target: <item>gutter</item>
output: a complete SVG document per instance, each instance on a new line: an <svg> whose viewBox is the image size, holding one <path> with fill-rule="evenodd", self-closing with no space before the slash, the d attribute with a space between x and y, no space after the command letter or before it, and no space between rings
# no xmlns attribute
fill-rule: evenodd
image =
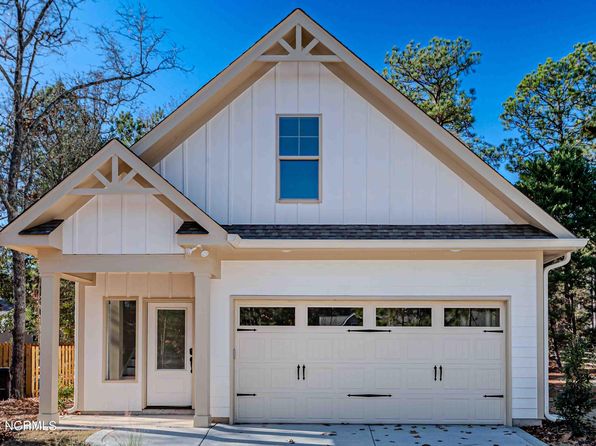
<svg viewBox="0 0 596 446"><path fill-rule="evenodd" d="M548 275L550 271L564 266L568 264L571 258L571 253L569 252L564 255L562 260L552 263L544 268L543 279L544 280L543 287L543 319L544 359L544 417L550 421L557 421L561 419L561 417L555 414L550 414L549 387L549 326L548 322L549 318L548 299Z"/></svg>
<svg viewBox="0 0 596 446"><path fill-rule="evenodd" d="M474 250L494 249L521 250L542 250L563 251L581 249L588 241L584 239L490 239L369 239L245 239L236 234L228 234L227 241L232 247L240 249L408 249L416 249L439 250L443 249Z"/></svg>

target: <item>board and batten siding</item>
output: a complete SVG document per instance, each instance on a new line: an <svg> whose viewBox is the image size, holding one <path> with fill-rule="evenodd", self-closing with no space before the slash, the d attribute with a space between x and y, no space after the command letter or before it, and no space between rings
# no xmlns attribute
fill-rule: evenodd
<svg viewBox="0 0 596 446"><path fill-rule="evenodd" d="M511 357L512 419L536 419L538 415L537 384L537 355L536 260L442 260L349 261L222 261L221 279L212 281L211 304L211 321L219 321L211 326L211 391L212 417L230 417L230 381L233 365L229 352L232 334L230 317L233 297L246 296L253 298L272 296L291 299L311 297L333 299L356 297L362 300L377 300L384 297L398 300L419 299L426 300L450 298L457 300L471 300L487 298L510 298L511 313L507 315L511 321Z"/></svg>
<svg viewBox="0 0 596 446"><path fill-rule="evenodd" d="M154 167L163 176L220 224L276 223L281 224L454 224L511 223L509 218L320 63L313 62L280 62ZM320 203L276 203L276 118L277 114L320 114L322 125L321 164L322 194Z"/></svg>
<svg viewBox="0 0 596 446"><path fill-rule="evenodd" d="M107 194L95 196L63 223L63 254L174 254L183 253L183 249L176 244L175 233L182 223L181 219L156 198L148 194Z"/></svg>

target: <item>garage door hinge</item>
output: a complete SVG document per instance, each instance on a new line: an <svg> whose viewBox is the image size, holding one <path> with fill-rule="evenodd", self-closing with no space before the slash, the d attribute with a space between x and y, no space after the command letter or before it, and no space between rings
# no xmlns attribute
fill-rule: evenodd
<svg viewBox="0 0 596 446"><path fill-rule="evenodd" d="M505 331L501 330L482 330L486 333L502 333Z"/></svg>
<svg viewBox="0 0 596 446"><path fill-rule="evenodd" d="M257 395L254 393L237 393L236 396L239 397L254 397Z"/></svg>
<svg viewBox="0 0 596 446"><path fill-rule="evenodd" d="M504 395L500 394L502 395L485 395L482 397L487 398L504 398Z"/></svg>
<svg viewBox="0 0 596 446"><path fill-rule="evenodd" d="M351 397L371 398L386 397L392 397L392 395L390 394L349 394L346 396Z"/></svg>
<svg viewBox="0 0 596 446"><path fill-rule="evenodd" d="M391 330L389 329L348 329L347 332L391 332Z"/></svg>

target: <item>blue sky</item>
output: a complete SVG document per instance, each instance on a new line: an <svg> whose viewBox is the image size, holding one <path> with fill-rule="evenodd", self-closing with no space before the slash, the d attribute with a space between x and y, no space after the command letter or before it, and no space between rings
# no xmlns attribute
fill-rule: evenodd
<svg viewBox="0 0 596 446"><path fill-rule="evenodd" d="M185 65L195 67L191 73L170 72L161 74L154 79L155 91L143 97L144 107L149 110L164 103L179 104L222 69L296 7L303 9L375 69L382 70L385 53L394 45L402 47L410 40L426 43L433 35L452 39L460 36L470 39L474 49L482 52L482 60L475 73L466 80L465 87L476 89L477 100L474 105L477 132L496 144L505 136L499 118L504 100L513 93L520 79L548 57L557 59L571 52L574 43L596 39L596 1L481 0L475 1L348 1L282 1L278 0L248 1L151 1L144 2L153 14L160 17L160 25L169 30L169 38L185 48L182 57ZM86 4L75 16L85 35L86 25L98 25L108 20L121 2L115 0L103 0ZM71 67L81 67L94 62L93 51L78 51L67 56L65 60L46 68L59 72L67 64Z"/></svg>

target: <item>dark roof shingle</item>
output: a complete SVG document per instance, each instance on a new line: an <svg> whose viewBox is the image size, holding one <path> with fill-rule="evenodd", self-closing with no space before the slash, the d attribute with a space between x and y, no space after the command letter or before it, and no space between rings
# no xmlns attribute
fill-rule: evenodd
<svg viewBox="0 0 596 446"><path fill-rule="evenodd" d="M35 226L24 229L19 232L19 235L47 235L52 232L62 224L64 220L60 219L53 219Z"/></svg>
<svg viewBox="0 0 596 446"><path fill-rule="evenodd" d="M181 234L185 235L190 234L205 235L209 232L198 223L194 221L184 221L175 234Z"/></svg>
<svg viewBox="0 0 596 446"><path fill-rule="evenodd" d="M265 225L249 224L245 225L222 225L229 234L236 234L245 239L279 239L312 240L322 239L337 240L346 240L350 239L367 240L381 239L392 240L416 240L433 239L437 240L448 239L454 240L461 239L534 239L555 238L553 235L530 225L504 224L478 225L367 225L361 224L353 225Z"/></svg>

